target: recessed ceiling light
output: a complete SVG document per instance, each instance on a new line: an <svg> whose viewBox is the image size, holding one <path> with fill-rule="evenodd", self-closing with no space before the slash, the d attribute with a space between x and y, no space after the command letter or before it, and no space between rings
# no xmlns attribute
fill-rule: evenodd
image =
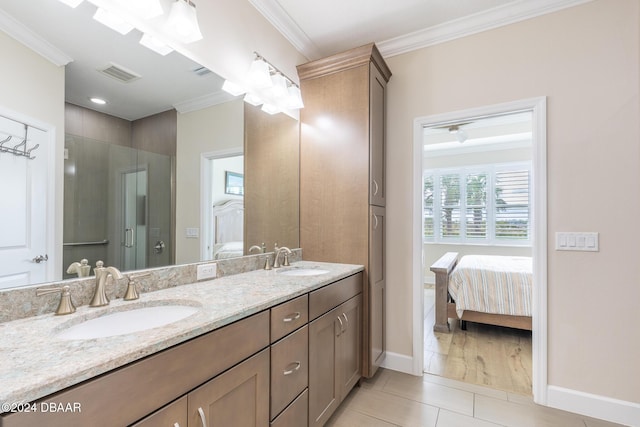
<svg viewBox="0 0 640 427"><path fill-rule="evenodd" d="M91 97L90 100L92 102L99 105L104 105L107 103L104 99L96 97Z"/></svg>

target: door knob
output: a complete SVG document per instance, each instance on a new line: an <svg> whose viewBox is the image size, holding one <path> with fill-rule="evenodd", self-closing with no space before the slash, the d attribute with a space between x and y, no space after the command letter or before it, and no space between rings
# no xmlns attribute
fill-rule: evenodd
<svg viewBox="0 0 640 427"><path fill-rule="evenodd" d="M48 260L48 254L43 255L39 255L32 259L32 261L36 263L40 263Z"/></svg>

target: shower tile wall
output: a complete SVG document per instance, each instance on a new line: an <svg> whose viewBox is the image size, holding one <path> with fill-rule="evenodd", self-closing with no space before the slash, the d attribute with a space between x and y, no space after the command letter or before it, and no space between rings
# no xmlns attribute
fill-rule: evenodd
<svg viewBox="0 0 640 427"><path fill-rule="evenodd" d="M174 110L131 122L66 103L65 120L65 144L68 154L65 164L64 205L64 243L109 241L108 245L65 246L63 252L63 271L65 279L68 265L85 257L93 267L97 260L103 260L105 264L120 267L122 260L123 233L121 191L123 172L146 168L148 181L146 198L142 199L146 236L138 236L146 239L146 252L136 260L137 268L162 266L174 263L172 217L174 210L172 206L172 162L175 157L175 134L176 114ZM153 250L158 241L164 241L165 247L160 254Z"/></svg>

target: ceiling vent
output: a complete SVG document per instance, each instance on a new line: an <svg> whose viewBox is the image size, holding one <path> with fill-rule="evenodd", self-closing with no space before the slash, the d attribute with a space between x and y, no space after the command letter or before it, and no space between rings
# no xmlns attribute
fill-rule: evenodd
<svg viewBox="0 0 640 427"><path fill-rule="evenodd" d="M119 65L113 63L109 63L106 67L98 70L100 72L106 75L123 83L129 83L142 77L138 74Z"/></svg>
<svg viewBox="0 0 640 427"><path fill-rule="evenodd" d="M193 70L191 71L197 75L201 77L205 76L212 73L212 71L205 67L200 67Z"/></svg>

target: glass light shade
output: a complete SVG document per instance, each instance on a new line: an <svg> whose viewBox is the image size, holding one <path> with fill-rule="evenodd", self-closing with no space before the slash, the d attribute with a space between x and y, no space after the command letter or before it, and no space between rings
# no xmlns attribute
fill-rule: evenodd
<svg viewBox="0 0 640 427"><path fill-rule="evenodd" d="M252 93L247 93L243 99L246 102L252 105L257 106L263 103L263 100L258 96Z"/></svg>
<svg viewBox="0 0 640 427"><path fill-rule="evenodd" d="M140 40L140 44L150 49L163 56L167 55L173 51L173 49L161 41L156 38L145 33Z"/></svg>
<svg viewBox="0 0 640 427"><path fill-rule="evenodd" d="M73 8L75 8L84 0L58 0L61 2Z"/></svg>
<svg viewBox="0 0 640 427"><path fill-rule="evenodd" d="M198 24L195 6L187 0L177 0L172 5L165 26L166 30L179 40L185 43L189 43L194 42L203 38Z"/></svg>
<svg viewBox="0 0 640 427"><path fill-rule="evenodd" d="M253 88L258 89L262 89L272 87L273 83L270 74L269 66L266 62L261 59L255 59L252 63L249 70L248 75L248 79L249 83Z"/></svg>
<svg viewBox="0 0 640 427"><path fill-rule="evenodd" d="M280 73L277 73L271 76L271 78L273 85L271 89L273 97L277 100L284 100L288 95L287 85L287 81L285 77Z"/></svg>
<svg viewBox="0 0 640 427"><path fill-rule="evenodd" d="M276 106L271 104L266 103L262 106L261 110L271 115L275 114L280 112L281 110L280 108Z"/></svg>
<svg viewBox="0 0 640 427"><path fill-rule="evenodd" d="M238 96L243 94L247 91L244 88L239 85L228 80L225 80L224 84L223 82L222 90L234 96Z"/></svg>
<svg viewBox="0 0 640 427"><path fill-rule="evenodd" d="M131 31L134 27L123 19L118 15L101 8L98 8L96 12L93 17L95 20L124 35Z"/></svg>
<svg viewBox="0 0 640 427"><path fill-rule="evenodd" d="M292 109L300 109L304 107L302 99L300 90L297 86L293 85L288 87L288 91L287 104L287 108Z"/></svg>

